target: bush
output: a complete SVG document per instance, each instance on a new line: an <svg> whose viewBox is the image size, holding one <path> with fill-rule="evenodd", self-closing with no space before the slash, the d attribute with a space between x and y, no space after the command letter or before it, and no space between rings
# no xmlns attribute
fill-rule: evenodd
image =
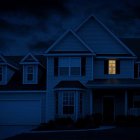
<svg viewBox="0 0 140 140"><path fill-rule="evenodd" d="M69 117L67 118L57 118L55 121L56 126L60 127L64 127L69 128L74 124L74 121Z"/></svg>
<svg viewBox="0 0 140 140"><path fill-rule="evenodd" d="M127 125L127 127L132 126L140 126L140 116L136 117L138 116L130 115L126 116L124 115L121 115L117 116L115 121L117 126L122 126L126 127Z"/></svg>
<svg viewBox="0 0 140 140"><path fill-rule="evenodd" d="M95 128L100 126L102 121L102 115L100 114L95 114L91 115L87 115L87 116L83 118L79 118L75 123L76 128Z"/></svg>

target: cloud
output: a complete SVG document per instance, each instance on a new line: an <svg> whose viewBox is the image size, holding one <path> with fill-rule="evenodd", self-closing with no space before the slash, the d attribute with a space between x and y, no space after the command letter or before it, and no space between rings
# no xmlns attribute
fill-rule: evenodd
<svg viewBox="0 0 140 140"><path fill-rule="evenodd" d="M33 15L36 16L40 18L42 17L46 17L47 18L49 16L50 12L55 11L59 13L64 16L68 14L69 12L67 8L65 6L65 2L66 4L67 0L1 0L0 8L0 12L1 14L5 13L9 13L12 12L16 14L16 15L21 14ZM18 13L19 12L21 13Z"/></svg>

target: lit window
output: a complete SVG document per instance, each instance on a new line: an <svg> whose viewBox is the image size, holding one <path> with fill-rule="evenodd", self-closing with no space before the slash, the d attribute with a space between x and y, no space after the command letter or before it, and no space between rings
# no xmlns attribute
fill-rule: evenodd
<svg viewBox="0 0 140 140"><path fill-rule="evenodd" d="M108 63L108 70L109 74L116 74L116 60L109 60Z"/></svg>

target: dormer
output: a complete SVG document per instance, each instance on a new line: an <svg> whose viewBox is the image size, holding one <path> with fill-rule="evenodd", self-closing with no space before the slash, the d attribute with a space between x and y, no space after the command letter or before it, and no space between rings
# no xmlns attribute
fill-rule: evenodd
<svg viewBox="0 0 140 140"><path fill-rule="evenodd" d="M22 78L23 76L22 80L23 78L23 84L38 84L38 65L40 64L36 57L34 56L30 53L26 55L20 62L20 63L23 67L22 66L23 70L21 71L23 71Z"/></svg>
<svg viewBox="0 0 140 140"><path fill-rule="evenodd" d="M0 85L6 85L13 75L14 73L15 68L17 71L17 68L9 63L4 57L5 56L0 55Z"/></svg>

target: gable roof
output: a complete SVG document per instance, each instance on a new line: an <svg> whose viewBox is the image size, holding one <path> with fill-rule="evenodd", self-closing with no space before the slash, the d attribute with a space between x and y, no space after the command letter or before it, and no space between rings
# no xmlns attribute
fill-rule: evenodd
<svg viewBox="0 0 140 140"><path fill-rule="evenodd" d="M114 54L128 54L133 57L135 57L135 54L122 42L100 21L95 16L91 15L93 16L88 17L83 23L78 26L78 27L75 31L82 40L98 55L99 54L107 54L105 53Z"/></svg>
<svg viewBox="0 0 140 140"><path fill-rule="evenodd" d="M69 30L67 31L59 38L58 39L52 46L50 46L45 53L53 53L58 54L63 53L67 54L68 53L91 53L95 55L95 54L92 49L89 48L86 43L82 41L72 30Z"/></svg>
<svg viewBox="0 0 140 140"><path fill-rule="evenodd" d="M20 62L20 64L30 63L39 64L39 62L36 58L35 56L30 53L28 53Z"/></svg>
<svg viewBox="0 0 140 140"><path fill-rule="evenodd" d="M7 60L5 56L0 55L0 64L2 65L4 65L2 64L7 65L12 68L17 69L19 69L14 65L12 64L8 61Z"/></svg>

